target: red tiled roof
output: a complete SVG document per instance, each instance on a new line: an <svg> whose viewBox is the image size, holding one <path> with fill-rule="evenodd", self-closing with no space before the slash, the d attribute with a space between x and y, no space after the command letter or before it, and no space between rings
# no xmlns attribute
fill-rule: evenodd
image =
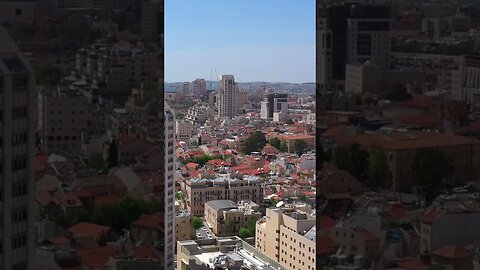
<svg viewBox="0 0 480 270"><path fill-rule="evenodd" d="M195 168L199 166L199 164L198 163L194 163L190 162L191 163L187 163L186 166L188 168Z"/></svg>
<svg viewBox="0 0 480 270"><path fill-rule="evenodd" d="M453 259L461 259L472 258L473 256L473 252L461 246L451 245L446 245L430 253L433 255L439 256L444 258Z"/></svg>
<svg viewBox="0 0 480 270"><path fill-rule="evenodd" d="M119 196L115 195L105 195L101 196L96 196L95 199L95 203L96 205L103 204L109 204L116 203L122 200L123 199Z"/></svg>
<svg viewBox="0 0 480 270"><path fill-rule="evenodd" d="M317 239L317 250L318 254L323 255L327 255L335 251L336 245L334 241L329 237L325 235L323 236L319 236L319 239Z"/></svg>
<svg viewBox="0 0 480 270"><path fill-rule="evenodd" d="M320 230L325 230L331 228L335 226L335 221L331 218L327 216L323 215L321 216L320 217L319 223L320 225Z"/></svg>
<svg viewBox="0 0 480 270"><path fill-rule="evenodd" d="M59 236L57 237L53 237L48 239L49 242L55 245L60 245L69 244L70 242L71 241L67 238L63 236Z"/></svg>
<svg viewBox="0 0 480 270"><path fill-rule="evenodd" d="M110 227L96 224L93 223L81 222L75 225L74 225L67 230L74 235L72 236L75 237L95 237L100 235L103 233L107 233L110 229Z"/></svg>
<svg viewBox="0 0 480 270"><path fill-rule="evenodd" d="M163 230L164 217L164 213L158 212L157 213L150 215L143 215L137 220L131 223L134 225L145 227L152 229Z"/></svg>
<svg viewBox="0 0 480 270"><path fill-rule="evenodd" d="M231 166L231 163L223 160L221 159L212 159L214 160L209 160L207 163L207 164L216 166L217 167L227 166Z"/></svg>
<svg viewBox="0 0 480 270"><path fill-rule="evenodd" d="M406 257L397 261L398 266L406 270L428 270L429 268L430 267L424 264L418 259L416 258Z"/></svg>
<svg viewBox="0 0 480 270"><path fill-rule="evenodd" d="M108 246L85 249L77 249L76 253L80 260L90 269L103 269L105 265L110 257L115 255L116 251L113 246L107 245Z"/></svg>
<svg viewBox="0 0 480 270"><path fill-rule="evenodd" d="M422 218L422 222L431 224L434 221L446 213L446 211L438 208L436 208L424 214Z"/></svg>
<svg viewBox="0 0 480 270"><path fill-rule="evenodd" d="M342 131L346 129L346 127L340 126L335 126L330 128L321 134L321 137L334 137L341 133Z"/></svg>
<svg viewBox="0 0 480 270"><path fill-rule="evenodd" d="M398 150L410 149L431 148L442 146L447 146L468 145L474 143L478 143L478 141L467 137L455 135L450 133L422 132L395 132L387 134L358 134L345 136L341 136L335 139L338 143L357 143L364 146L371 147L380 147L385 149Z"/></svg>
<svg viewBox="0 0 480 270"><path fill-rule="evenodd" d="M286 140L298 140L313 139L316 137L311 135L305 134L289 134L287 135L283 135L282 138Z"/></svg>
<svg viewBox="0 0 480 270"><path fill-rule="evenodd" d="M195 178L199 176L202 172L202 170L192 170L194 171L190 171L188 172L190 177L193 178Z"/></svg>
<svg viewBox="0 0 480 270"><path fill-rule="evenodd" d="M137 246L133 248L134 253L136 258L154 258L160 261L160 257L158 253L155 251L153 247L149 246Z"/></svg>

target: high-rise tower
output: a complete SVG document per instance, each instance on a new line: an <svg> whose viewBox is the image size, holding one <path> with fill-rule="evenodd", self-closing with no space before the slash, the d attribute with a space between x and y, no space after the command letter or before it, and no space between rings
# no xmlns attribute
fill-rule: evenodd
<svg viewBox="0 0 480 270"><path fill-rule="evenodd" d="M222 117L232 118L238 114L237 101L238 88L235 82L234 75L222 75L220 82L219 99L217 100L218 112L219 116Z"/></svg>
<svg viewBox="0 0 480 270"><path fill-rule="evenodd" d="M34 235L33 220L34 156L35 99L35 83L33 70L21 53L6 31L0 27L0 249L0 269L14 269L19 270L34 269L32 265Z"/></svg>

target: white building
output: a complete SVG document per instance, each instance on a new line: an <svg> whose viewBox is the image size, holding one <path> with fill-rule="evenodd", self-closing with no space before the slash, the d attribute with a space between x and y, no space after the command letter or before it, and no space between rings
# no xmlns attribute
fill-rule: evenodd
<svg viewBox="0 0 480 270"><path fill-rule="evenodd" d="M165 263L164 268L168 270L174 270L175 242L175 219L176 215L175 210L175 182L174 178L175 166L175 115L166 102L165 107L164 115L165 131L164 147L165 151L164 160L165 168L164 166L165 183L164 187L165 209L165 233L164 242L165 255L164 253Z"/></svg>
<svg viewBox="0 0 480 270"><path fill-rule="evenodd" d="M459 68L456 70L452 71L452 85L451 89L452 93L452 98L456 100L460 100L465 101L469 104L477 104L480 99L480 57L475 55L468 55L461 57L457 58L455 61Z"/></svg>
<svg viewBox="0 0 480 270"><path fill-rule="evenodd" d="M214 111L210 106L202 104L197 104L188 109L186 115L185 114L185 119L190 122L198 124L203 124L214 115Z"/></svg>
<svg viewBox="0 0 480 270"><path fill-rule="evenodd" d="M235 82L234 75L222 75L220 82L220 88L218 96L217 104L218 110L218 116L223 117L232 118L238 114L238 106L237 102L238 88Z"/></svg>
<svg viewBox="0 0 480 270"><path fill-rule="evenodd" d="M1 202L3 211L0 212L0 228L3 237L0 237L1 254L0 261L0 269L34 269L32 263L34 239L33 189L34 185L34 154L35 136L34 132L35 122L36 93L33 69L23 56L4 28L0 27L0 179L2 194Z"/></svg>

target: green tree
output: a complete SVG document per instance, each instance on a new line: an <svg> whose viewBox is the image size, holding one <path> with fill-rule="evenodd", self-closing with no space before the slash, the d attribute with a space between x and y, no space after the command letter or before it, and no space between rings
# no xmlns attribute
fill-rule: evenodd
<svg viewBox="0 0 480 270"><path fill-rule="evenodd" d="M292 119L288 119L286 122L286 124L290 124L289 125L294 123Z"/></svg>
<svg viewBox="0 0 480 270"><path fill-rule="evenodd" d="M45 86L57 86L61 80L62 76L62 71L60 68L53 66L49 65L45 65L43 66L39 66L35 68L35 72L36 76L35 76L37 84Z"/></svg>
<svg viewBox="0 0 480 270"><path fill-rule="evenodd" d="M272 138L269 140L269 144L277 149L280 149L281 145L281 140L277 138Z"/></svg>
<svg viewBox="0 0 480 270"><path fill-rule="evenodd" d="M107 164L108 162L108 168L112 168L118 166L118 153L117 144L116 140L112 140L112 141L109 146L109 150Z"/></svg>
<svg viewBox="0 0 480 270"><path fill-rule="evenodd" d="M417 151L413 161L412 172L413 183L419 193L424 196L427 205L430 205L431 203L438 195L442 186L442 180L448 177L450 172L450 163L445 156L443 152L437 149L421 149Z"/></svg>
<svg viewBox="0 0 480 270"><path fill-rule="evenodd" d="M176 199L180 201L183 201L185 197L185 193L182 191L178 191L176 194Z"/></svg>
<svg viewBox="0 0 480 270"><path fill-rule="evenodd" d="M412 95L408 93L406 87L402 84L400 84L396 86L390 91L386 94L386 99L387 99L394 102L396 101L400 101L407 100L412 98Z"/></svg>
<svg viewBox="0 0 480 270"><path fill-rule="evenodd" d="M278 149L282 152L288 152L288 145L286 140L281 140L280 149Z"/></svg>
<svg viewBox="0 0 480 270"><path fill-rule="evenodd" d="M254 237L255 235L256 227L256 223L258 219L250 219L250 220L246 222L245 226L239 229L239 237L244 238Z"/></svg>
<svg viewBox="0 0 480 270"><path fill-rule="evenodd" d="M182 120L184 118L184 114L180 112L177 112L175 116L177 120Z"/></svg>
<svg viewBox="0 0 480 270"><path fill-rule="evenodd" d="M354 143L352 144L344 145L336 147L334 151L333 158L334 163L340 170L344 170L348 172L357 179L361 181L365 180L367 175L366 175L368 164L369 153L365 150L361 148L359 144Z"/></svg>
<svg viewBox="0 0 480 270"><path fill-rule="evenodd" d="M201 218L199 217L193 216L191 219L191 223L192 227L196 230L200 229L203 225L203 222Z"/></svg>
<svg viewBox="0 0 480 270"><path fill-rule="evenodd" d="M304 153L307 146L307 143L303 140L295 140L293 147L295 152L299 155L302 155Z"/></svg>
<svg viewBox="0 0 480 270"><path fill-rule="evenodd" d="M107 169L107 165L104 160L102 154L96 154L91 156L90 156L87 163L89 167L98 171Z"/></svg>
<svg viewBox="0 0 480 270"><path fill-rule="evenodd" d="M372 152L369 160L368 181L368 186L384 189L390 188L392 184L392 173L389 165L387 159L387 157L384 150L380 149L377 149Z"/></svg>
<svg viewBox="0 0 480 270"><path fill-rule="evenodd" d="M249 154L253 152L260 152L266 144L267 142L265 135L260 131L255 131L247 138L245 142L243 151L245 154Z"/></svg>

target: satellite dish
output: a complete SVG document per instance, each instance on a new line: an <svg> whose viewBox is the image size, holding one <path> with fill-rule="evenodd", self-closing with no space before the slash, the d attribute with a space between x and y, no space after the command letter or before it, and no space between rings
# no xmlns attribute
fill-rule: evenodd
<svg viewBox="0 0 480 270"><path fill-rule="evenodd" d="M281 201L277 203L276 206L276 207L280 207L284 205L284 203L285 202Z"/></svg>

